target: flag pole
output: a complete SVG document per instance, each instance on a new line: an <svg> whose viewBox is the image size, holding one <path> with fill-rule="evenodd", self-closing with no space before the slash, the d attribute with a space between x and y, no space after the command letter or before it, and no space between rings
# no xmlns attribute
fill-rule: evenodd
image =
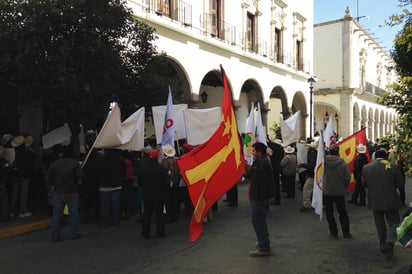
<svg viewBox="0 0 412 274"><path fill-rule="evenodd" d="M94 148L94 142L91 148L90 148L83 162L82 163L81 167L84 168L85 165L87 161L90 156L92 151Z"/></svg>

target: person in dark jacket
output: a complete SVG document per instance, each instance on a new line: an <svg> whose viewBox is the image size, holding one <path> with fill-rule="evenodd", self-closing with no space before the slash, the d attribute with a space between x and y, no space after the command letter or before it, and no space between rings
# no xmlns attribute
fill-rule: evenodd
<svg viewBox="0 0 412 274"><path fill-rule="evenodd" d="M308 149L307 156L307 163L303 163L298 166L304 168L307 170L307 176L306 181L303 188L303 205L300 209L300 212L308 212L312 210L312 197L314 182L314 170L316 165L317 157L317 153L318 143L319 142L315 141L307 145Z"/></svg>
<svg viewBox="0 0 412 274"><path fill-rule="evenodd" d="M82 237L79 231L79 218L78 214L79 210L79 199L78 186L83 174L81 167L78 161L75 159L68 157L67 148L57 144L54 148L59 158L50 164L46 174L46 182L52 193L52 241L60 241L60 234L61 218L65 204L67 204L71 221L72 228L71 239L78 239Z"/></svg>
<svg viewBox="0 0 412 274"><path fill-rule="evenodd" d="M400 198L397 190L404 185L401 173L394 162L391 164L387 159L387 153L385 149L380 149L375 152L375 160L363 167L362 182L368 189L368 208L373 210L374 219L379 241L381 253L385 254L388 259L392 259L393 255L393 250L394 244L397 238L396 233L396 228L400 222L399 210L402 206Z"/></svg>
<svg viewBox="0 0 412 274"><path fill-rule="evenodd" d="M366 152L366 146L360 143L357 147L358 156L355 158L353 171L354 173L354 177L356 182L354 191L351 198L352 199L347 202L352 203L361 206L365 206L366 204L366 192L364 187L362 184L362 174L363 166L364 166L370 162L365 154ZM359 203L358 200L358 196L359 198Z"/></svg>
<svg viewBox="0 0 412 274"><path fill-rule="evenodd" d="M272 151L272 155L270 156L270 160L272 165L274 184L274 197L272 201L271 200L271 204L276 205L280 205L281 201L280 192L280 175L282 171L282 169L280 163L284 156L284 152L282 144L282 141L279 139L274 139L274 141L273 142L269 141L268 144L269 147Z"/></svg>
<svg viewBox="0 0 412 274"><path fill-rule="evenodd" d="M252 145L253 165L251 166L246 163L246 169L245 178L250 179L250 203L252 215L252 222L257 238L257 249L248 253L252 257L270 256L271 252L269 235L267 223L267 217L269 206L269 201L273 196L273 175L272 166L270 161L266 154L267 147L263 143L257 142Z"/></svg>
<svg viewBox="0 0 412 274"><path fill-rule="evenodd" d="M338 239L338 230L334 215L334 204L336 205L344 238L347 239L352 237L350 233L350 223L345 204L345 199L346 189L349 185L351 176L349 171L349 167L343 159L339 157L339 145L331 145L329 149L329 154L325 156L324 161L323 190L323 204L325 208L326 217L329 225L330 234L333 238Z"/></svg>
<svg viewBox="0 0 412 274"><path fill-rule="evenodd" d="M120 223L120 214L121 210L120 201L120 196L122 187L123 179L126 173L126 166L123 158L118 150L114 149L105 149L103 157L99 160L97 168L98 170L98 175L97 179L99 183L100 203L100 221L102 226L117 225ZM111 224L109 221L111 212Z"/></svg>
<svg viewBox="0 0 412 274"><path fill-rule="evenodd" d="M165 237L165 223L166 205L165 205L169 187L169 177L168 172L164 167L159 164L158 159L161 153L156 149L154 149L149 152L149 158L143 159L139 167L138 176L139 186L141 187L143 204L142 236L147 239L150 238L151 222L153 212L155 212L156 218L156 225L157 227L156 234L158 238Z"/></svg>

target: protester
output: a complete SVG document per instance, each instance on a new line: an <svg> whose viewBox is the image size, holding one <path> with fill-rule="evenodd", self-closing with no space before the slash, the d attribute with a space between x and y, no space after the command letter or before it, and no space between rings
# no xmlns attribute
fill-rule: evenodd
<svg viewBox="0 0 412 274"><path fill-rule="evenodd" d="M180 176L179 168L177 164L177 158L175 157L176 153L175 149L170 144L166 144L166 145L162 147L162 151L165 157L160 164L167 170L169 177L169 186L168 197L167 201L166 206L168 221L175 222L177 221L179 212L178 207L178 190L179 186Z"/></svg>
<svg viewBox="0 0 412 274"><path fill-rule="evenodd" d="M3 156L4 148L1 144L0 146L0 221L5 221L9 220L9 213L8 206L9 208L8 201L9 201L8 196L8 192L6 187L6 183L9 177L11 170L10 166L7 161Z"/></svg>
<svg viewBox="0 0 412 274"><path fill-rule="evenodd" d="M120 195L122 187L123 179L126 173L126 166L119 150L113 149L105 149L103 157L98 161L98 176L100 199L100 222L103 227L111 225L119 225L120 221L120 213L121 209L120 200ZM109 221L111 214L111 222Z"/></svg>
<svg viewBox="0 0 412 274"><path fill-rule="evenodd" d="M158 238L165 237L165 220L166 208L165 204L169 186L169 179L168 172L164 167L159 164L158 159L161 153L156 149L154 149L149 152L149 158L142 160L138 171L138 179L139 185L142 191L143 205L142 236L146 239L150 238L151 223L153 212L155 213L156 221L156 235Z"/></svg>
<svg viewBox="0 0 412 274"><path fill-rule="evenodd" d="M274 195L273 199L271 202L272 205L280 205L281 201L280 192L280 177L282 169L280 163L284 156L284 152L282 144L282 140L275 138L273 142L272 143L269 139L268 145L272 151L272 156L271 154L270 159L272 166L274 182L274 188L273 186L274 191L273 195Z"/></svg>
<svg viewBox="0 0 412 274"><path fill-rule="evenodd" d="M359 144L356 149L357 149L358 154L355 159L354 164L353 172L356 183L355 185L355 189L350 200L347 202L360 206L365 206L366 204L366 192L361 180L363 167L364 165L368 164L369 161L366 155L365 156L366 150L366 146L362 144ZM358 196L359 198L359 203L358 200Z"/></svg>
<svg viewBox="0 0 412 274"><path fill-rule="evenodd" d="M312 196L313 192L315 168L317 159L317 154L318 142L314 141L307 145L307 163L303 163L298 166L307 169L307 178L304 185L303 190L303 204L301 208L300 207L300 212L307 212L312 210Z"/></svg>
<svg viewBox="0 0 412 274"><path fill-rule="evenodd" d="M245 163L246 170L245 177L250 179L250 202L252 218L252 222L257 238L257 243L256 250L252 251L248 254L252 257L270 256L271 252L269 235L267 223L267 216L269 208L269 201L273 196L273 174L271 162L266 155L266 147L263 143L257 142L252 145L253 165L251 166Z"/></svg>
<svg viewBox="0 0 412 274"><path fill-rule="evenodd" d="M295 154L294 155L295 150L292 146L288 146L284 149L285 155L280 164L281 164L282 170L282 183L286 185L285 186L286 194L287 194L286 198L294 198L295 196L295 182L296 178L297 162L297 158Z"/></svg>
<svg viewBox="0 0 412 274"><path fill-rule="evenodd" d="M351 177L348 166L342 158L339 158L339 145L331 145L329 148L329 154L325 156L324 161L323 190L323 204L325 208L326 216L329 226L330 233L333 238L338 239L338 230L334 215L334 204L336 205L339 216L343 237L347 239L352 237L350 231L350 223L345 204L345 199L346 189L350 182Z"/></svg>
<svg viewBox="0 0 412 274"><path fill-rule="evenodd" d="M15 148L15 154L14 173L12 185L11 200L10 213L10 217L14 217L14 214L18 211L21 218L29 217L33 214L28 211L28 204L30 185L31 178L34 170L34 164L36 159L36 155L32 150L25 147L25 137L22 135L18 135L11 140L11 146ZM20 205L17 209L17 202L20 201Z"/></svg>
<svg viewBox="0 0 412 274"><path fill-rule="evenodd" d="M58 156L57 160L51 163L46 174L46 182L52 193L52 241L60 241L60 236L61 219L64 207L67 204L72 227L71 238L75 240L81 238L79 223L79 200L78 185L83 175L83 172L78 161L68 156L67 149L61 145L56 145L54 148Z"/></svg>
<svg viewBox="0 0 412 274"><path fill-rule="evenodd" d="M387 151L384 149L380 149L375 152L375 159L372 163L368 164L363 167L362 181L364 186L368 188L368 208L372 210L380 246L380 252L386 255L387 259L391 259L394 255L393 247L396 240L396 228L400 222L399 210L402 205L398 194L397 189L403 186L402 176L396 164L391 164L387 159Z"/></svg>
<svg viewBox="0 0 412 274"><path fill-rule="evenodd" d="M123 179L121 194L121 211L122 217L126 219L130 218L131 213L133 209L133 205L134 187L133 185L135 180L135 175L134 168L131 157L131 153L128 151L122 151L122 154L126 169L126 171L125 175Z"/></svg>

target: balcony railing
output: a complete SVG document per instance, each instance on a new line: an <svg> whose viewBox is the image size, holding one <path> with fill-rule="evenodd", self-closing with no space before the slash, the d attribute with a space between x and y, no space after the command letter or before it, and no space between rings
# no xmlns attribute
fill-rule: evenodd
<svg viewBox="0 0 412 274"><path fill-rule="evenodd" d="M230 24L223 20L217 19L215 14L204 13L201 19L201 25L203 30L206 35L210 35L228 43L231 45L236 45L236 26Z"/></svg>
<svg viewBox="0 0 412 274"><path fill-rule="evenodd" d="M378 96L382 95L385 91L385 90L374 85L372 83L366 82L365 89L365 91L376 95Z"/></svg>
<svg viewBox="0 0 412 274"><path fill-rule="evenodd" d="M282 51L278 53L272 44L272 48L268 41L257 36L250 32L238 33L235 25L228 23L227 21L218 19L216 15L205 13L199 16L199 23L193 22L192 5L189 4L182 0L175 0L172 5L168 5L168 1L155 0L151 1L141 0L129 0L133 5L135 11L143 13L151 13L170 21L179 23L186 27L190 27L190 31L194 34L199 34L212 37L228 44L246 51L254 53L269 59L275 63L282 64L299 71L310 72L310 61L303 59L297 60L295 55L290 52ZM380 92L376 86L374 92Z"/></svg>

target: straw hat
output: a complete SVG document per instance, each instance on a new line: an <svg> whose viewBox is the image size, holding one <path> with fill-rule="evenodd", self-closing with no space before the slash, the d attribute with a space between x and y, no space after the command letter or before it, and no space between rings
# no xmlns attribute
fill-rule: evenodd
<svg viewBox="0 0 412 274"><path fill-rule="evenodd" d="M26 136L24 140L26 148L27 147L28 147L32 145L34 141L32 136L31 135L27 135L29 136Z"/></svg>
<svg viewBox="0 0 412 274"><path fill-rule="evenodd" d="M276 140L275 138L273 142L276 144L279 144L277 145L284 146L282 144L282 140L276 138Z"/></svg>
<svg viewBox="0 0 412 274"><path fill-rule="evenodd" d="M11 139L13 139L13 135L9 134L4 134L2 137L0 142L2 146L7 146Z"/></svg>
<svg viewBox="0 0 412 274"><path fill-rule="evenodd" d="M295 149L293 147L289 146L287 146L284 150L284 152L290 154L295 152Z"/></svg>
<svg viewBox="0 0 412 274"><path fill-rule="evenodd" d="M166 146L162 146L162 152L168 157L174 157L176 153L175 149L169 144L164 145Z"/></svg>
<svg viewBox="0 0 412 274"><path fill-rule="evenodd" d="M362 144L359 144L356 148L358 152L358 153L363 154L366 152L366 146Z"/></svg>
<svg viewBox="0 0 412 274"><path fill-rule="evenodd" d="M307 144L307 146L313 149L317 149L318 147L318 141L314 141L309 144Z"/></svg>
<svg viewBox="0 0 412 274"><path fill-rule="evenodd" d="M24 144L25 139L24 136L20 135L19 135L15 137L11 140L11 146L15 148L15 147L19 147L20 145Z"/></svg>

